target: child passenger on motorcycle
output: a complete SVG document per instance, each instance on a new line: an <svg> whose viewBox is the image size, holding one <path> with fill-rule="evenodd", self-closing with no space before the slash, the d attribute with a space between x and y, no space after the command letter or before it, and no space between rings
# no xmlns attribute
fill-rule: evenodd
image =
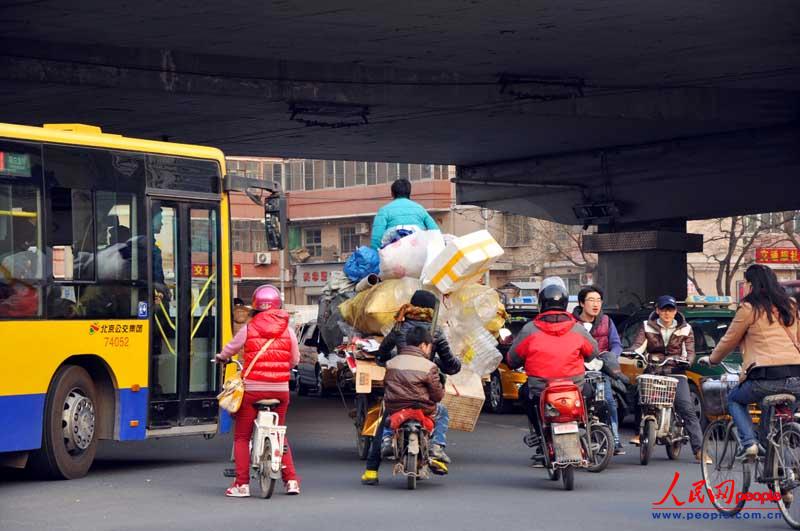
<svg viewBox="0 0 800 531"><path fill-rule="evenodd" d="M531 425L538 435L541 436L538 409L540 397L549 382L557 380L572 380L579 388L583 388L585 371L584 362L598 355L597 344L586 329L567 310L568 294L561 280L545 286L546 279L539 294L539 301L541 312L534 320L525 325L515 339L507 355L507 363L512 369L523 367L528 377L527 391L520 389ZM538 453L533 457L538 459L542 454Z"/></svg>
<svg viewBox="0 0 800 531"><path fill-rule="evenodd" d="M289 325L289 314L281 308L281 294L273 285L262 285L255 290L252 301L253 317L247 324L243 325L232 340L215 357L216 361L227 362L243 348L243 375L251 364L256 362L244 382L245 390L240 409L235 415L234 450L236 469L236 478L225 494L230 497L250 497L249 487L250 473L250 455L249 444L257 413L254 404L259 400L278 399L281 403L273 409L278 416L280 425L284 425L289 402L289 389L290 371L299 362L299 350L296 335ZM287 494L296 495L300 493L300 487L288 441L285 439L285 451L282 461L282 477Z"/></svg>
<svg viewBox="0 0 800 531"><path fill-rule="evenodd" d="M407 343L406 339L409 331L414 328L420 326L430 331L432 338L432 346L430 354L430 358L444 375L453 375L461 371L461 361L454 356L444 335L440 329L431 330L434 313L438 301L434 294L425 290L417 290L412 296L410 303L402 306L395 317L396 323L394 329L385 337L380 346L377 355L378 362L384 364L390 359L394 348L401 350ZM449 422L449 417L447 409L443 404L437 404L437 409L434 417L435 425L430 452L431 455L446 463L451 463L450 459L445 452L446 442L446 435ZM382 434L383 456L391 455L391 433L387 431Z"/></svg>
<svg viewBox="0 0 800 531"><path fill-rule="evenodd" d="M384 380L384 414L382 424L378 434L389 428L391 415L403 409L421 409L426 416L433 417L437 410L437 405L444 396L444 388L437 365L430 360L434 341L429 330L422 326L415 326L405 333L404 345L400 350L399 354L387 362ZM364 485L378 485L378 471L381 461L381 446L372 443L367 460L366 470L361 479ZM446 473L447 467L442 463L437 461L436 465L439 470Z"/></svg>

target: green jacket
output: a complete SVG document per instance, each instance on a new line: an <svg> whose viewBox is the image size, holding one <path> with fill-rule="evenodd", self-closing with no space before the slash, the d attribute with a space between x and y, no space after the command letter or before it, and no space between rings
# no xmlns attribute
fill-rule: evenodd
<svg viewBox="0 0 800 531"><path fill-rule="evenodd" d="M399 226L416 226L424 230L438 230L438 226L423 206L407 198L398 198L380 208L374 219L372 232L371 243L372 248L377 249L381 247L382 239L386 231Z"/></svg>

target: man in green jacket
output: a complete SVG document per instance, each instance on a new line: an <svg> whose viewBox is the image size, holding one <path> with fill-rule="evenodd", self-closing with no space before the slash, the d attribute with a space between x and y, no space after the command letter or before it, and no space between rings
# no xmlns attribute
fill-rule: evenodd
<svg viewBox="0 0 800 531"><path fill-rule="evenodd" d="M393 201L380 208L374 219L371 241L371 247L376 250L389 241L383 242L384 236L391 229L407 229L412 231L427 230L438 230L439 227L423 206L411 200L411 182L406 179L397 179L391 186Z"/></svg>

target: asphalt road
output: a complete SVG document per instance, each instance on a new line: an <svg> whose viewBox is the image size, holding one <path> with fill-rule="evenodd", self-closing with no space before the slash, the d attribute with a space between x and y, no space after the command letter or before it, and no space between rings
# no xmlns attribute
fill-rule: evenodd
<svg viewBox="0 0 800 531"><path fill-rule="evenodd" d="M383 465L379 487L361 486L359 479L364 464L355 455L354 429L339 399L296 398L289 411L289 434L304 489L300 497L285 496L280 485L272 499L228 499L222 494L230 481L221 475L230 452L230 435L207 441L201 438L169 439L136 443L108 443L101 446L95 465L86 479L54 482L34 481L16 472L0 476L0 530L217 530L226 531L254 529L307 530L425 529L460 530L548 530L723 529L789 529L781 520L766 520L775 505L748 514L762 520L697 520L705 515L716 516L709 504L686 503L693 483L701 478L699 466L689 459L688 447L680 461L670 462L661 446L648 467L639 466L637 448L629 446L627 456L616 457L602 474L576 473L576 490L563 492L560 482L548 482L545 471L528 467L530 451L521 443L525 425L523 414L497 415L483 414L474 433L451 432L448 451L453 460L450 475L421 482L416 491L406 491L403 479L391 477L390 467ZM677 498L662 505L673 507L685 502L680 511L658 511L683 514L681 522L653 518L652 504L663 498L677 471L681 474L674 492Z"/></svg>

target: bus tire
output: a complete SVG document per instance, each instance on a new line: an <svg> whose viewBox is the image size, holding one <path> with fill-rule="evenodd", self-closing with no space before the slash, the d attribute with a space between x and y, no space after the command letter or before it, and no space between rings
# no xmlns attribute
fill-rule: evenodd
<svg viewBox="0 0 800 531"><path fill-rule="evenodd" d="M55 374L45 401L42 440L42 447L32 454L31 467L38 476L54 479L76 479L86 475L94 459L97 446L97 394L95 386L88 372L82 367L75 365L63 365Z"/></svg>

